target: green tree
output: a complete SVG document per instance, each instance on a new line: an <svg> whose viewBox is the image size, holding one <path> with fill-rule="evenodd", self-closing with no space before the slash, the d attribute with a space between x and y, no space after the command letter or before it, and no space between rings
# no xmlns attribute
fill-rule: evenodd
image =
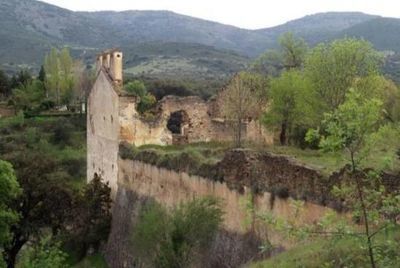
<svg viewBox="0 0 400 268"><path fill-rule="evenodd" d="M85 187L82 195L75 199L76 206L72 210L70 221L68 221L69 229L67 233L69 237L66 244L82 258L86 254L88 249L90 248L96 251L99 249L101 243L107 240L111 225L111 189L107 183L104 183L101 177L95 174L94 178Z"/></svg>
<svg viewBox="0 0 400 268"><path fill-rule="evenodd" d="M308 49L306 42L301 38L295 37L290 31L280 36L279 41L280 49L272 50L268 50L255 60L251 67L251 70L261 74L275 77L280 75L283 70L299 69L303 67L306 56Z"/></svg>
<svg viewBox="0 0 400 268"><path fill-rule="evenodd" d="M124 87L125 91L138 97L139 97L139 102L137 108L139 113L143 114L147 111L151 109L156 103L156 99L152 94L148 92L146 87L143 82L138 80L134 80L134 81L127 83Z"/></svg>
<svg viewBox="0 0 400 268"><path fill-rule="evenodd" d="M134 230L133 241L136 249L142 261L154 267L188 267L196 261L196 256L210 244L215 236L219 227L222 222L222 212L218 200L211 198L200 198L179 206L170 214L160 205L153 203L146 208L140 216L140 219Z"/></svg>
<svg viewBox="0 0 400 268"><path fill-rule="evenodd" d="M347 38L334 41L328 44L320 44L312 50L306 60L305 67L305 71L318 98L318 107L315 107L315 113L321 115L325 112L332 111L344 102L346 94L357 78L363 77L377 73L381 57L373 48L371 44L365 41L361 40Z"/></svg>
<svg viewBox="0 0 400 268"><path fill-rule="evenodd" d="M60 243L54 242L52 241L50 236L41 239L39 243L32 248L29 248L25 255L22 259L18 266L22 268L64 268L71 267L67 263L67 259L68 255L62 251Z"/></svg>
<svg viewBox="0 0 400 268"><path fill-rule="evenodd" d="M45 81L46 75L45 70L43 65L41 65L40 71L39 71L37 79L44 83Z"/></svg>
<svg viewBox="0 0 400 268"><path fill-rule="evenodd" d="M60 53L59 55L60 71L60 85L61 97L62 103L67 105L71 103L73 99L74 95L73 88L74 90L74 64L73 60L70 55L69 49L67 48L63 48Z"/></svg>
<svg viewBox="0 0 400 268"><path fill-rule="evenodd" d="M4 98L8 97L11 93L11 83L9 78L2 69L1 71L0 69L0 96L2 96Z"/></svg>
<svg viewBox="0 0 400 268"><path fill-rule="evenodd" d="M309 113L310 102L314 99L310 96L309 87L307 81L300 72L292 70L284 72L277 78L273 78L271 81L269 93L270 104L268 109L263 118L264 123L270 126L278 126L280 130L280 141L281 145L286 145L290 140L294 128L297 127L310 125L312 120L309 118L310 112Z"/></svg>
<svg viewBox="0 0 400 268"><path fill-rule="evenodd" d="M54 94L55 95L56 103L59 104L60 100L60 66L58 54L59 54L58 50L56 48L52 48L50 52L45 56L44 69L46 74L45 83L47 92L46 93L46 97L50 97L49 96Z"/></svg>
<svg viewBox="0 0 400 268"><path fill-rule="evenodd" d="M19 88L19 87L28 85L32 80L32 76L30 72L28 70L24 69L22 70L20 70L17 75L13 75L11 79L11 86L10 84L11 89Z"/></svg>
<svg viewBox="0 0 400 268"><path fill-rule="evenodd" d="M274 77L279 76L283 69L284 71L283 57L282 52L278 50L269 50L265 52L254 61L251 66L251 70L255 72L260 74Z"/></svg>
<svg viewBox="0 0 400 268"><path fill-rule="evenodd" d="M305 41L301 38L297 38L290 32L288 32L280 36L279 41L281 48L283 56L283 64L286 70L297 69L301 68L303 66L308 47Z"/></svg>
<svg viewBox="0 0 400 268"><path fill-rule="evenodd" d="M12 99L13 104L16 110L31 111L37 112L40 108L42 102L45 98L45 90L43 85L41 81L37 80L32 80L26 84L22 84L17 88L13 90Z"/></svg>
<svg viewBox="0 0 400 268"><path fill-rule="evenodd" d="M13 169L10 163L0 160L0 245L4 244L8 242L10 237L10 226L15 223L18 219L18 213L11 208L11 204L16 201L17 197L22 193L20 188Z"/></svg>
<svg viewBox="0 0 400 268"><path fill-rule="evenodd" d="M267 100L267 81L262 75L241 72L234 77L225 90L222 91L220 96L222 101L222 105L221 110L222 114L231 124L233 131L235 146L240 147L242 146L242 138L243 125L250 120L257 120L264 111Z"/></svg>
<svg viewBox="0 0 400 268"><path fill-rule="evenodd" d="M380 99L383 103L384 115L387 120L391 122L396 122L400 120L400 91L396 84L390 80L381 75L370 75L365 77L356 79L353 85L354 89L361 94L364 98L376 98Z"/></svg>
<svg viewBox="0 0 400 268"><path fill-rule="evenodd" d="M68 48L63 48L60 53L56 48L52 48L50 52L46 55L44 65L44 70L46 75L45 82L47 92L46 95L48 98L51 94L54 97L57 105L64 104L69 104L72 100L73 96L74 80L74 64L72 59Z"/></svg>
<svg viewBox="0 0 400 268"><path fill-rule="evenodd" d="M43 154L39 149L32 153L27 154L15 152L19 156L12 160L17 174L18 182L23 190L21 195L17 199L11 206L19 215L17 223L13 225L10 231L10 239L8 243L3 244L3 255L8 267L11 268L15 267L16 258L21 249L27 242L34 238L38 239L46 228L51 230L53 234L57 234L62 228L71 211L74 195L64 178L56 173L56 163L54 159Z"/></svg>
<svg viewBox="0 0 400 268"><path fill-rule="evenodd" d="M372 138L377 135L383 133L387 140L389 136L388 127L380 127L382 116L382 103L379 99L363 97L361 93L351 89L346 95L346 99L344 103L340 104L336 110L330 113L325 114L325 118L323 122L324 128L324 134L322 135L317 131L310 131L307 136L308 141L316 138L320 139L320 146L322 150L329 151L333 151L346 150L350 167L349 173L350 181L341 185L335 187L333 192L339 198L345 200L348 207L353 211L353 215L364 225L363 237L368 251L368 255L370 259L371 267L377 267L377 255L373 243L373 237L380 231L387 227L388 211L396 216L400 214L400 195L392 194L387 194L380 180L379 172L374 171L365 172L365 160L377 144L372 142ZM388 157L395 158L395 151L392 147L392 152ZM400 134L397 130L392 136L396 137ZM393 216L388 218L393 223ZM388 155L383 156L386 160Z"/></svg>
<svg viewBox="0 0 400 268"><path fill-rule="evenodd" d="M141 98L145 96L147 94L147 90L146 87L142 81L138 80L134 80L134 81L127 83L124 87L125 91L134 95Z"/></svg>

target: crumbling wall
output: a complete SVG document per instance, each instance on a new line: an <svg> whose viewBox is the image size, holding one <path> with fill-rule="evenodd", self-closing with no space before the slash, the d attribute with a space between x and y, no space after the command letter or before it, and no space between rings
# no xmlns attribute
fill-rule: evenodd
<svg viewBox="0 0 400 268"><path fill-rule="evenodd" d="M216 102L214 101L207 102L196 96L185 97L169 96L164 97L157 105L158 114L153 120L147 120L140 115L136 110L136 104L134 98L125 96L121 96L120 104L121 130L121 140L128 142L137 146L148 144L166 145L178 143L189 143L215 141L225 141L232 140L233 134L232 129L227 121L222 118L218 118L212 117L218 113L214 111ZM257 122L253 121L246 125L243 130L245 139L268 144L272 144L272 135L267 131ZM188 116L180 138L167 127L168 121L173 113L182 111Z"/></svg>
<svg viewBox="0 0 400 268"><path fill-rule="evenodd" d="M245 210L243 204L249 193L253 193L252 189L244 184L238 189L230 187L227 182L214 181L206 178L188 174L184 172L178 172L162 168L137 161L119 159L119 177L118 182L119 188L128 189L143 197L150 197L163 204L168 207L173 207L182 202L185 202L197 197L206 196L214 196L223 200L225 216L224 217L224 226L227 230L240 233L244 233L248 228L244 225L247 215ZM254 203L257 210L261 212L269 211L280 217L290 217L291 210L289 199L284 199L276 198L271 206L271 195L268 191L263 192L259 191L254 197ZM304 214L297 220L307 223L311 223L317 220L329 209L325 207L306 201L305 205Z"/></svg>
<svg viewBox="0 0 400 268"><path fill-rule="evenodd" d="M256 193L239 178L235 178L244 185L239 189L234 188L226 182L216 181L207 178L174 171L137 161L119 159L118 186L117 194L114 199L112 229L105 250L106 259L110 267L135 267L135 254L132 245L132 233L142 207L149 200L154 200L169 208L175 207L182 202L187 202L197 197L212 196L219 198L222 202L224 214L223 230L221 234L226 233L233 234L239 241L233 241L233 245L239 245L240 241L248 235L250 230L254 230L252 238L234 253L236 255L244 253L251 244L257 248L258 235L265 236L266 230L259 225L255 230L252 225L246 225L251 215L246 208L246 203L250 197L258 214L267 212L284 219L293 219L294 212L290 202L290 198L281 198L277 197L272 200L270 191ZM303 209L295 219L298 224L310 224L315 222L331 209L309 202L305 202ZM281 235L272 230L268 230L268 237L275 246L291 247L291 242L283 239ZM227 250L221 248L226 238L222 237L215 245L221 251Z"/></svg>
<svg viewBox="0 0 400 268"><path fill-rule="evenodd" d="M248 187L252 188L254 192L265 192L278 193L289 196L296 199L300 199L310 201L316 204L334 206L329 203L335 200L331 197L331 191L333 184L338 182L340 178L324 176L316 170L300 163L289 157L281 155L277 155L267 152L260 152L244 149L236 149L227 152L224 158L219 165L225 181L229 187L242 192L243 187Z"/></svg>

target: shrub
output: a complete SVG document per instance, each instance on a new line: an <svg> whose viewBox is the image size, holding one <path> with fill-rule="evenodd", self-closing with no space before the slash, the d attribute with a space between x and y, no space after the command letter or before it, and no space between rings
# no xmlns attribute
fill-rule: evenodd
<svg viewBox="0 0 400 268"><path fill-rule="evenodd" d="M188 267L196 261L196 257L208 247L216 236L218 228L222 222L222 212L219 201L214 198L201 198L178 206L172 213L168 213L165 208L156 203L152 203L142 211L139 221L134 230L133 240L135 248L139 255L141 261L153 267Z"/></svg>

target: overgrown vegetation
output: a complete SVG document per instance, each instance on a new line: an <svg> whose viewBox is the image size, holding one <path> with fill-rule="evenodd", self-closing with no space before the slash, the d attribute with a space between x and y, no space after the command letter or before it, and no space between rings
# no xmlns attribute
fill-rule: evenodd
<svg viewBox="0 0 400 268"><path fill-rule="evenodd" d="M136 80L134 80L130 82L126 84L125 83L124 89L128 94L132 94L138 98L137 108L136 108L139 113L145 116L149 117L151 114L149 110L150 110L155 107L156 103L156 99L152 94L148 92L146 87L142 81Z"/></svg>
<svg viewBox="0 0 400 268"><path fill-rule="evenodd" d="M169 267L189 267L200 261L199 257L213 241L222 222L223 213L218 200L210 197L205 198L199 198L182 204L171 212L167 212L166 208L156 203L152 203L143 210L140 216L138 224L135 226L133 240L136 251L140 257L139 261L145 263L152 267L168 268Z"/></svg>
<svg viewBox="0 0 400 268"><path fill-rule="evenodd" d="M277 267L288 268L296 268L305 267L309 268L332 267L368 267L370 263L368 258L365 254L365 250L359 246L361 238L355 237L320 239L311 243L303 243L292 249L282 253L266 261L252 264L251 267L258 268L273 268ZM400 261L400 255L398 249L400 245L399 243L400 239L399 235L400 233L398 229L391 229L377 235L374 239L376 249L379 256L380 267L395 268Z"/></svg>
<svg viewBox="0 0 400 268"><path fill-rule="evenodd" d="M64 254L75 255L75 263L85 256L87 250L92 249L96 250L100 242L107 238L110 221L109 207L111 201L109 196L110 192L109 187L96 178L86 187L86 163L85 118L80 116L70 117L43 117L25 118L22 112L16 117L5 118L0 120L0 150L1 158L11 163L15 170L17 180L21 188L21 193L9 204L11 209L17 213L18 217L11 222L8 241L3 241L1 246L3 255L8 267L15 267L16 258L24 245L33 243L32 253L29 258L36 261L29 261L32 265L37 262L37 266L31 267L42 267L43 262L48 263L52 268L49 258L56 262L63 260ZM46 253L39 253L44 250L37 242L48 236L50 240L48 245L57 245L54 249L54 258Z"/></svg>
<svg viewBox="0 0 400 268"><path fill-rule="evenodd" d="M222 143L213 142L209 143L199 143L187 145L175 145L167 146L147 145L136 147L124 143L120 145L120 154L121 158L135 160L177 171L186 172L193 175L197 175L217 180L221 179L216 163L222 159L226 150L231 147L229 143Z"/></svg>

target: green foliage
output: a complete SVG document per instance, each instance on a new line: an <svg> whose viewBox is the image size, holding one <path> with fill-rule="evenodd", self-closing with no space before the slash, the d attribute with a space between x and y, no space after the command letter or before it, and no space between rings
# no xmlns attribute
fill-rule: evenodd
<svg viewBox="0 0 400 268"><path fill-rule="evenodd" d="M18 223L11 231L12 242L3 246L7 263L15 263L15 255L26 242L31 239L39 239L43 231L49 228L56 233L63 229L66 222L70 216L71 210L76 199L76 189L81 188L85 183L86 168L85 161L86 153L84 148L85 144L85 118L68 118L66 125L72 125L71 142L68 146L53 143L52 138L56 123L59 118L25 118L21 112L18 117L0 119L0 154L2 158L12 163L15 169L19 183L22 189L22 193L12 205L13 209L19 213Z"/></svg>
<svg viewBox="0 0 400 268"><path fill-rule="evenodd" d="M146 145L136 148L128 144L120 144L120 158L127 159L136 160L168 169L178 171L185 172L192 175L196 175L217 180L221 180L221 175L217 167L216 163L223 158L226 150L232 145L228 143L208 142L210 143L196 143L188 145L172 145L168 146L150 145Z"/></svg>
<svg viewBox="0 0 400 268"><path fill-rule="evenodd" d="M97 252L102 242L106 241L111 227L111 189L108 184L103 182L100 176L99 177L96 173L94 177L85 187L83 193L79 195L76 199L77 206L73 209L71 214L72 220L70 228L67 232L66 245L72 251L79 255L77 259L82 259L86 254L88 249L91 248Z"/></svg>
<svg viewBox="0 0 400 268"><path fill-rule="evenodd" d="M8 97L11 93L11 89L10 80L8 76L7 76L3 70L0 70L0 96L4 97Z"/></svg>
<svg viewBox="0 0 400 268"><path fill-rule="evenodd" d="M147 94L147 90L143 82L138 80L134 80L128 83L124 86L124 90L129 93L141 98L143 97Z"/></svg>
<svg viewBox="0 0 400 268"><path fill-rule="evenodd" d="M371 44L363 40L353 39L346 38L334 41L328 44L320 44L312 49L306 60L305 67L305 71L307 76L310 80L312 86L318 97L319 107L315 107L317 114L322 112L331 111L344 102L346 94L356 78L363 77L377 73L381 57L373 48Z"/></svg>
<svg viewBox="0 0 400 268"><path fill-rule="evenodd" d="M11 207L12 203L16 201L17 197L21 194L21 190L15 175L15 173L10 163L0 160L0 245L6 243L10 237L10 226L18 221L18 214Z"/></svg>
<svg viewBox="0 0 400 268"><path fill-rule="evenodd" d="M375 132L378 128L382 118L382 102L377 99L366 99L359 93L354 90L350 90L346 96L346 101L337 108L334 112L325 114L325 118L322 123L324 127L324 131L326 135L321 137L320 142L320 147L326 151L336 151L344 149L348 150L351 161L356 161L355 157L360 157L355 164L358 165L359 161L366 156L364 155L355 155L361 153L361 150L366 147L366 142L369 135ZM316 138L320 138L318 133L310 131L307 137L308 141L311 141Z"/></svg>
<svg viewBox="0 0 400 268"><path fill-rule="evenodd" d="M281 47L283 55L283 64L286 70L294 69L298 69L303 66L308 47L305 41L301 38L295 38L292 32L288 32L279 37L279 43Z"/></svg>
<svg viewBox="0 0 400 268"><path fill-rule="evenodd" d="M63 48L60 53L56 48L52 48L50 52L46 55L44 63L45 79L46 91L47 89L46 95L52 97L58 105L63 104L70 104L73 98L74 78L73 60L72 59L68 48Z"/></svg>
<svg viewBox="0 0 400 268"><path fill-rule="evenodd" d="M46 76L45 70L43 65L41 65L41 67L39 71L37 79L41 81L43 83L45 82Z"/></svg>
<svg viewBox="0 0 400 268"><path fill-rule="evenodd" d="M311 112L309 111L312 98L309 93L309 85L300 72L292 70L282 73L280 77L272 79L269 94L271 101L270 107L264 115L263 122L267 125L276 127L280 129L280 140L282 145L284 145L291 140L294 129L297 127L310 125L312 121L310 117Z"/></svg>
<svg viewBox="0 0 400 268"><path fill-rule="evenodd" d="M281 51L275 50L268 50L265 52L256 59L252 64L250 68L253 71L257 73L274 77L279 76L279 75L282 71L284 69L283 58Z"/></svg>
<svg viewBox="0 0 400 268"><path fill-rule="evenodd" d="M133 241L142 261L146 262L150 265L156 267L188 267L196 261L196 257L211 243L222 221L222 212L219 201L213 198L209 197L194 200L179 206L169 214L162 206L155 203L150 204L142 213L134 231Z"/></svg>
<svg viewBox="0 0 400 268"><path fill-rule="evenodd" d="M396 129L385 126L378 130L379 124L382 120L382 102L374 98L367 98L359 93L352 89L346 94L346 101L342 104L333 112L325 115L325 119L323 122L325 132L320 141L320 146L323 150L334 151L345 149L348 153L348 161L351 168L349 172L350 180L334 187L333 194L340 200L344 200L347 206L352 212L355 221L363 224L364 228L363 232L360 237L360 246L367 248L371 267L377 267L382 257L385 258L388 256L381 256L379 251L376 250L373 239L376 234L392 225L397 221L394 219L400 215L400 193L392 192L387 193L384 186L382 185L379 170L364 171L363 162L368 156L376 143L375 141L384 134L389 138L390 136L397 137L400 132ZM392 149L391 152L387 150L383 156L383 161L390 159L394 159L396 151ZM314 131L307 135L308 140L319 136L319 131Z"/></svg>
<svg viewBox="0 0 400 268"><path fill-rule="evenodd" d="M61 250L60 243L54 242L52 241L50 236L48 237L43 237L38 244L33 247L34 248L29 248L22 259L18 264L19 267L24 268L65 268L69 267L67 264L67 259L68 255Z"/></svg>
<svg viewBox="0 0 400 268"><path fill-rule="evenodd" d="M306 55L308 48L307 43L301 38L295 37L292 32L286 32L279 37L279 44L280 46L278 50L268 50L256 59L251 66L251 70L262 74L271 76L275 77L280 75L283 70L299 69L303 67Z"/></svg>
<svg viewBox="0 0 400 268"><path fill-rule="evenodd" d="M152 94L148 92L143 82L138 80L133 80L125 85L124 87L125 91L138 97L140 101L139 102L137 108L138 112L142 114L154 107L156 103L156 99Z"/></svg>
<svg viewBox="0 0 400 268"><path fill-rule="evenodd" d="M325 268L342 267L368 267L369 261L365 253L365 248L360 247L360 243L359 238L352 236L348 236L341 238L336 237L319 239L311 243L303 243L289 250L271 258L265 261L251 264L250 267L259 268L273 268L277 267L288 268L302 268L300 267L314 268L327 267ZM400 259L398 248L399 246L399 228L389 230L384 233L378 234L375 240L378 251L382 254L379 258L380 267L394 268L398 266Z"/></svg>
<svg viewBox="0 0 400 268"><path fill-rule="evenodd" d="M28 69L22 69L15 75L11 78L11 89L14 89L22 86L26 86L28 84L32 81L32 76Z"/></svg>
<svg viewBox="0 0 400 268"><path fill-rule="evenodd" d="M16 110L22 110L27 114L39 112L42 108L41 104L45 97L45 90L43 85L41 81L37 80L33 80L25 84L21 84L19 88L13 90L12 100L14 106Z"/></svg>

